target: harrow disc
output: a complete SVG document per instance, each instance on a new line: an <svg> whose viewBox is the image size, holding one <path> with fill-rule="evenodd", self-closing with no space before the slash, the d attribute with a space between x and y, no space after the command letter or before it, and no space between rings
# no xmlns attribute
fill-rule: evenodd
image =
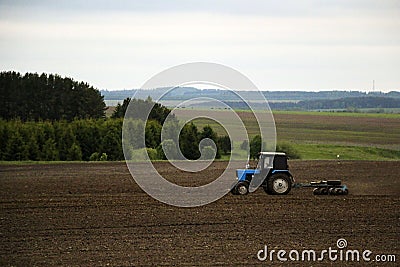
<svg viewBox="0 0 400 267"><path fill-rule="evenodd" d="M313 190L313 194L316 195L321 195L321 193L320 188L316 188Z"/></svg>

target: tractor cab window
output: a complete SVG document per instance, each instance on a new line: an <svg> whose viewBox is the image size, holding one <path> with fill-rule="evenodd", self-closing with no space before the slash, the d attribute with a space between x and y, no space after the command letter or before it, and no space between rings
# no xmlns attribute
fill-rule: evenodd
<svg viewBox="0 0 400 267"><path fill-rule="evenodd" d="M265 156L264 159L264 166L263 168L265 169L269 168L273 168L273 156Z"/></svg>
<svg viewBox="0 0 400 267"><path fill-rule="evenodd" d="M262 170L262 169L273 168L273 158L275 158L271 155L272 156L264 155L260 155L257 166L257 169Z"/></svg>

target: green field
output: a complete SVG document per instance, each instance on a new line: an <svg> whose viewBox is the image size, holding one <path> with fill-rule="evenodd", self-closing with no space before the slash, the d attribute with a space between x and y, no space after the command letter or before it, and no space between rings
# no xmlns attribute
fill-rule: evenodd
<svg viewBox="0 0 400 267"><path fill-rule="evenodd" d="M301 112L279 111L274 113L278 143L284 142L289 144L300 153L302 159L335 159L338 154L341 159L378 160L387 160L400 159L400 114L382 114L331 112ZM258 125L253 115L247 111L237 111L245 125L250 137L258 134ZM215 122L208 119L195 119L194 122L198 127L202 127L208 124L215 129L219 135L225 134L225 130ZM180 117L190 117L193 110L188 109L180 111ZM214 110L218 116L223 116L224 110ZM235 126L234 121L231 126Z"/></svg>

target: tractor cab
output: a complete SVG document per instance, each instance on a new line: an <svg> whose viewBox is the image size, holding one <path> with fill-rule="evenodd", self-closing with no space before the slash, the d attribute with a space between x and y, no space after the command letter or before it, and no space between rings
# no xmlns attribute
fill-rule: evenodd
<svg viewBox="0 0 400 267"><path fill-rule="evenodd" d="M281 152L260 152L258 163L256 169L240 169L236 170L238 182L231 190L232 193L242 195L248 194L251 180L255 177L262 180L262 184L261 185L266 193L279 195L284 194L288 194L294 181L293 177L289 171L286 154Z"/></svg>
<svg viewBox="0 0 400 267"><path fill-rule="evenodd" d="M287 159L288 161L288 159L285 153L279 152L261 152L259 155L259 161L258 159L257 169L261 171L266 170L266 171L275 170L287 170L289 169Z"/></svg>

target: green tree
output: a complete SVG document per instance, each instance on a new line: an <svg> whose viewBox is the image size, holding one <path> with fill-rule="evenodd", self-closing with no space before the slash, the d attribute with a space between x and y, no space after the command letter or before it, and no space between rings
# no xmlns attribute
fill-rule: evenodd
<svg viewBox="0 0 400 267"><path fill-rule="evenodd" d="M166 119L170 112L170 110L164 106L158 103L152 101L151 96L146 99L147 100L126 98L123 102L123 104L118 104L113 114L112 113L112 118L123 118L128 110L129 113L127 117L134 119L139 119L144 121L147 120L154 120L158 122L162 125ZM148 113L148 117L144 116ZM174 118L174 115L170 115ZM127 109L129 105L129 110Z"/></svg>
<svg viewBox="0 0 400 267"><path fill-rule="evenodd" d="M7 156L7 151L6 147L8 143L8 140L11 135L11 130L8 123L5 121L0 119L0 160L6 160L8 155Z"/></svg>
<svg viewBox="0 0 400 267"><path fill-rule="evenodd" d="M211 146L204 146L201 150L201 159L205 160L214 159L214 156L216 156L216 150Z"/></svg>
<svg viewBox="0 0 400 267"><path fill-rule="evenodd" d="M222 151L222 153L226 155L227 154L231 152L231 142L229 136L225 136L227 135L223 136L222 136L217 139L217 143L218 149Z"/></svg>
<svg viewBox="0 0 400 267"><path fill-rule="evenodd" d="M152 148L146 148L146 151L150 160L157 160L159 159L158 156L157 150Z"/></svg>
<svg viewBox="0 0 400 267"><path fill-rule="evenodd" d="M44 129L43 123L42 122L38 122L34 124L36 129L35 138L39 150L38 155L38 160L41 160L42 158L42 153L44 145L46 141Z"/></svg>
<svg viewBox="0 0 400 267"><path fill-rule="evenodd" d="M187 124L182 128L179 139L179 145L183 155L185 158L193 160L200 158L199 143L198 137L199 137L198 131L196 126L191 122L191 123Z"/></svg>
<svg viewBox="0 0 400 267"><path fill-rule="evenodd" d="M28 153L29 157L28 155L29 160L31 160L36 161L40 159L40 149L37 140L37 136L33 135L31 135L27 141L26 145Z"/></svg>
<svg viewBox="0 0 400 267"><path fill-rule="evenodd" d="M59 123L55 123L54 126L56 126L56 138L57 148L59 151L59 156L60 160L72 160L74 159L70 159L70 151L74 143L75 145L76 143L76 138L74 134L70 125L71 124ZM80 151L81 155L82 158L82 151Z"/></svg>
<svg viewBox="0 0 400 267"><path fill-rule="evenodd" d="M25 148L25 143L21 135L18 130L16 128L8 140L5 151L6 151L5 159L8 160L17 160L15 161L23 160L27 160L26 156L27 156Z"/></svg>
<svg viewBox="0 0 400 267"><path fill-rule="evenodd" d="M164 123L162 127L163 135L163 140L171 139L172 140L176 143L174 144L178 144L179 136L179 129L180 129L178 120L174 119L169 120L165 122Z"/></svg>
<svg viewBox="0 0 400 267"><path fill-rule="evenodd" d="M42 156L41 160L50 161L54 161L59 159L58 150L57 152L56 144L54 140L50 138L44 144L43 149L41 154Z"/></svg>
<svg viewBox="0 0 400 267"><path fill-rule="evenodd" d="M161 131L162 127L161 127L160 123L154 120L150 120L148 121L147 121L145 129L145 143L147 148L157 148L158 146L161 142Z"/></svg>
<svg viewBox="0 0 400 267"><path fill-rule="evenodd" d="M211 141L209 141L212 140L217 147L216 148L216 156L215 156L217 159L221 157L220 152L218 148L218 136L209 125L207 125L203 127L203 131L200 134L199 139L202 140L208 138L209 140L206 140L201 143L202 147L200 147L201 151L203 147L209 146L213 147L213 145Z"/></svg>
<svg viewBox="0 0 400 267"><path fill-rule="evenodd" d="M124 158L122 148L121 133L122 125L122 120L112 120L108 121L103 125L101 147L101 151L107 154L107 158L110 160L123 160Z"/></svg>
<svg viewBox="0 0 400 267"><path fill-rule="evenodd" d="M67 157L66 159L70 161L78 161L82 160L82 152L80 146L76 143L74 142L70 148L68 150Z"/></svg>
<svg viewBox="0 0 400 267"><path fill-rule="evenodd" d="M105 128L107 127L105 121L100 119L98 120L87 119L85 120L76 120L71 123L72 131L76 139L75 141L80 144L80 146L82 153L82 160L87 161L94 152L98 152L102 151L102 144L104 136L107 132ZM119 120L115 120L116 122ZM122 120L120 123L122 124ZM117 128L120 126L116 126Z"/></svg>
<svg viewBox="0 0 400 267"><path fill-rule="evenodd" d="M259 135L255 135L250 142L250 158L255 159L257 158L259 153L261 152L262 147L262 143L261 136Z"/></svg>
<svg viewBox="0 0 400 267"><path fill-rule="evenodd" d="M166 155L168 155L168 158L169 160L178 159L178 152L176 143L171 139L166 139L168 140L164 140L157 148L158 158L161 159L167 159Z"/></svg>
<svg viewBox="0 0 400 267"><path fill-rule="evenodd" d="M131 98L126 98L125 100L124 98L123 104L118 103L111 117L112 118L122 118L124 117L129 104L131 100Z"/></svg>
<svg viewBox="0 0 400 267"><path fill-rule="evenodd" d="M124 119L124 126L123 143L125 147L125 148L136 149L144 148L145 146L145 140L143 134L145 130L144 122L141 120L126 119L125 121Z"/></svg>
<svg viewBox="0 0 400 267"><path fill-rule="evenodd" d="M54 141L56 138L54 126L52 122L46 121L47 122L43 122L42 126L44 135L44 139L46 140L51 139Z"/></svg>

